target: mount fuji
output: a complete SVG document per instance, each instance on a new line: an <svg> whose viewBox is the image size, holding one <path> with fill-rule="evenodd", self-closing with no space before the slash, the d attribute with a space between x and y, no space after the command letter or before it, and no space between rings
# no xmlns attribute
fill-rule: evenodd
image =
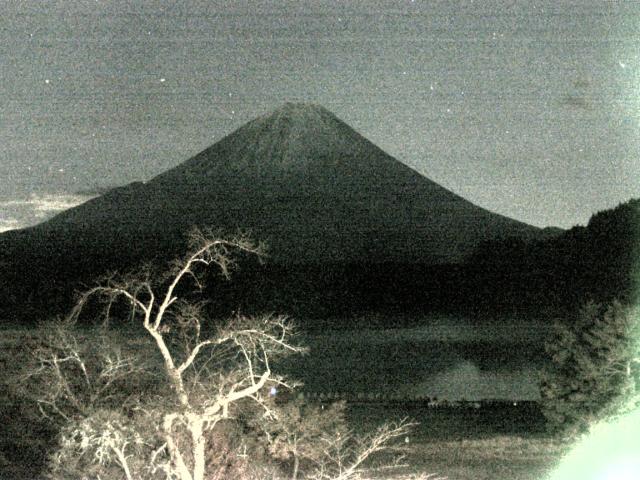
<svg viewBox="0 0 640 480"><path fill-rule="evenodd" d="M109 270L122 269L134 263L181 251L185 232L194 226L211 227L223 235L243 231L268 245L268 262L275 265L370 264L391 263L433 265L458 264L482 242L511 237L534 239L544 235L543 230L483 209L442 187L384 152L327 110L318 105L287 103L273 112L253 120L190 159L144 183L139 181L110 191L33 227L0 234L0 260L8 282L21 284L27 276L33 289L59 284L59 278L80 279Z"/></svg>

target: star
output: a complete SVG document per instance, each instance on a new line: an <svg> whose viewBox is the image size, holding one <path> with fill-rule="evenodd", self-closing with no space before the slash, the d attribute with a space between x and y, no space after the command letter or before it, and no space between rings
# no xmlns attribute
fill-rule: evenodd
<svg viewBox="0 0 640 480"><path fill-rule="evenodd" d="M49 79L45 79L45 84L49 84L50 82L50 80Z"/></svg>

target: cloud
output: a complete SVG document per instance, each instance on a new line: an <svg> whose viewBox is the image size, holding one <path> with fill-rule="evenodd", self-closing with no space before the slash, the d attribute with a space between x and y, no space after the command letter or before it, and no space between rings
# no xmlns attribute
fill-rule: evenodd
<svg viewBox="0 0 640 480"><path fill-rule="evenodd" d="M0 201L0 231L4 231L32 226L45 220L64 210L74 207L94 197L96 195L58 194L45 194L39 195L33 194L27 199L16 199Z"/></svg>
<svg viewBox="0 0 640 480"><path fill-rule="evenodd" d="M46 217L59 212L74 207L84 202L93 197L74 195L48 195L41 197L32 197L31 204L40 217Z"/></svg>
<svg viewBox="0 0 640 480"><path fill-rule="evenodd" d="M28 200L12 200L0 202L0 208L21 207L25 207L30 208L34 211L45 216L53 212L54 213L71 208L85 202L93 196L85 195L56 194L47 194L43 195L32 195Z"/></svg>
<svg viewBox="0 0 640 480"><path fill-rule="evenodd" d="M21 222L14 218L10 217L4 218L6 217L0 217L0 232L22 228L24 226Z"/></svg>
<svg viewBox="0 0 640 480"><path fill-rule="evenodd" d="M113 184L115 185L94 186L89 188L76 191L75 194L77 196L89 196L91 197L103 195L114 189L119 187L120 185Z"/></svg>

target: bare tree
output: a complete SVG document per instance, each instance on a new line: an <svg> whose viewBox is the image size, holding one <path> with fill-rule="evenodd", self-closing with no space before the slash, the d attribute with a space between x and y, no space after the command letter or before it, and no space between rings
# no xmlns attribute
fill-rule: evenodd
<svg viewBox="0 0 640 480"><path fill-rule="evenodd" d="M360 479L365 472L364 464L372 455L386 451L403 450L392 444L393 440L406 436L415 424L404 419L396 423L386 423L370 434L362 436L355 435L351 430L339 431L333 435L325 433L321 438L316 447L321 453L316 461L316 465L309 478L315 480L349 480ZM383 469L397 468L403 456L396 457L392 465L384 465Z"/></svg>
<svg viewBox="0 0 640 480"><path fill-rule="evenodd" d="M191 236L192 249L184 258L174 264L168 275L154 278L147 268L140 274L119 280L112 276L104 284L84 292L66 324L74 323L92 297L100 296L107 299L107 313L118 299L124 298L130 306L131 317L139 320L162 359L162 373L167 377L171 399L164 405L136 405L138 410L162 409L157 433L163 442L154 449L147 462L148 471L162 472L166 478L185 480L201 480L205 479L207 435L221 420L229 418L232 405L248 398L261 407L265 416L271 413L263 391L266 383L293 386L272 371L271 362L280 355L303 352L302 348L290 343L293 332L292 324L283 316L242 317L237 316L217 327L207 328L202 304L195 304L181 299L179 292L190 281L200 289L202 273L207 267L215 266L227 277L232 267L231 250L237 250L260 256L262 249L243 237L226 240L216 239L197 231ZM76 419L71 429L63 430L62 439L93 453L100 462L112 462L119 466L127 479L135 477L127 456L127 447L144 445L143 435L130 429L125 421L102 422L102 427L109 426L106 432L90 418L108 399L117 380L137 373L137 363L127 358L102 358L102 368L91 370L81 355L82 350L72 335L58 335L47 347L36 352L39 365L31 374L49 377L37 400L44 414L56 414L67 421ZM104 379L98 384L94 384L95 377Z"/></svg>
<svg viewBox="0 0 640 480"><path fill-rule="evenodd" d="M293 400L275 409L277 422L264 422L264 427L268 432L269 451L278 459L293 461L290 480L295 480L300 477L310 480L357 480L367 478L390 478L389 474L394 474L393 478L409 480L447 480L434 474L410 474L398 477L397 472L409 466L403 463L408 446L409 435L416 423L405 419L384 424L368 434L358 434L348 426L345 415L347 403L316 404ZM386 454L388 459L376 465L373 457L379 454Z"/></svg>
<svg viewBox="0 0 640 480"><path fill-rule="evenodd" d="M296 480L300 471L302 461L304 471L309 463L313 467L324 460L325 453L323 440L326 435L337 436L346 433L347 429L345 418L345 402L337 402L327 406L309 403L296 399L276 408L277 422L262 422L261 426L267 434L269 449L270 453L279 460L292 461L293 465L291 479Z"/></svg>
<svg viewBox="0 0 640 480"><path fill-rule="evenodd" d="M35 364L29 368L25 387L36 400L42 413L61 424L58 450L51 458L52 478L58 479L79 476L101 478L196 480L224 478L225 472L213 459L222 422L245 413L248 405L252 405L250 415L272 425L262 431L267 437L268 450L274 458L294 459L293 478L298 476L300 458L308 462L304 477L319 480L346 480L362 478L364 461L375 453L392 449L392 441L406 434L413 424L406 422L385 425L371 435L356 436L342 423L320 414L320 409L291 410L288 414L270 399L267 390L274 385L292 389L296 384L273 372L272 363L281 356L300 353L305 349L292 343L295 333L293 325L284 316L236 317L215 326L206 321L205 303L190 301L187 295L194 287L202 289L202 279L207 267L216 266L224 276L229 276L232 267L231 252L236 250L259 256L263 249L242 237L222 241L197 231L192 236L191 251L163 275L154 275L149 267L125 278L112 276L81 295L68 320L44 326L44 340L34 350ZM146 350L138 352L113 329L108 328L110 313L116 304L123 305L143 335L135 338ZM104 321L97 334L77 328L79 318L96 297L106 301ZM263 471L253 476L276 478L277 473ZM129 349L117 348L123 342Z"/></svg>

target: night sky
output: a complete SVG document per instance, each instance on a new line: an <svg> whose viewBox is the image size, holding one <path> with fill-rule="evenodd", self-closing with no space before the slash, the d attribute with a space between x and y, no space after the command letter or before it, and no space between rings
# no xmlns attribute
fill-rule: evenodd
<svg viewBox="0 0 640 480"><path fill-rule="evenodd" d="M640 2L580 0L474 2L432 1L156 1L107 2L62 0L2 2L0 20L0 231L38 222L108 187L148 179L180 163L258 115L269 112L288 100L321 103L380 147L433 180L484 208L539 226L585 224L591 214L640 195Z"/></svg>

